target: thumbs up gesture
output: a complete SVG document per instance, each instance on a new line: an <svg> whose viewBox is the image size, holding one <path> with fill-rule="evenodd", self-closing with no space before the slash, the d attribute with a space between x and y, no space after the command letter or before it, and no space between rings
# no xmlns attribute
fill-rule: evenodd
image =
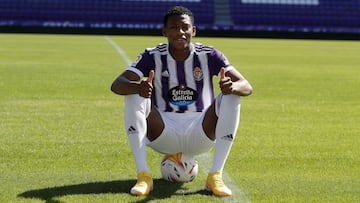
<svg viewBox="0 0 360 203"><path fill-rule="evenodd" d="M150 98L152 93L153 87L152 83L154 76L154 70L151 70L149 73L149 75L147 79L140 82L140 86L139 95L146 98Z"/></svg>
<svg viewBox="0 0 360 203"><path fill-rule="evenodd" d="M149 76L147 80L146 80L149 84L153 84L152 83L154 76L154 70L152 70L149 72Z"/></svg>
<svg viewBox="0 0 360 203"><path fill-rule="evenodd" d="M220 79L219 84L221 91L224 95L228 94L232 94L233 90L233 82L232 82L230 77L226 77L225 74L225 70L223 66L220 70Z"/></svg>

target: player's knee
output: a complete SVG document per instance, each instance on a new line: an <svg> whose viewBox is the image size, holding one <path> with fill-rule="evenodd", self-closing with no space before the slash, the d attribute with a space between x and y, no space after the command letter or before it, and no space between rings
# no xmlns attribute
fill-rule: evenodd
<svg viewBox="0 0 360 203"><path fill-rule="evenodd" d="M148 98L141 97L140 95L136 94L132 94L130 95L126 95L125 98L125 110L135 111L138 110L146 112L150 112L151 103Z"/></svg>
<svg viewBox="0 0 360 203"><path fill-rule="evenodd" d="M216 111L216 115L219 115L219 110L222 109L229 109L234 110L240 107L240 97L236 95L230 94L226 95L222 95L221 93L217 99L216 103L217 103L215 111Z"/></svg>
<svg viewBox="0 0 360 203"><path fill-rule="evenodd" d="M229 95L222 95L221 103L227 106L238 106L240 103L240 97L236 95L232 94L227 94Z"/></svg>
<svg viewBox="0 0 360 203"><path fill-rule="evenodd" d="M220 94L216 101L217 103L216 107L219 108L221 106L232 107L236 107L240 105L240 97L236 95L232 94L228 94L226 95ZM218 109L215 110L218 111Z"/></svg>

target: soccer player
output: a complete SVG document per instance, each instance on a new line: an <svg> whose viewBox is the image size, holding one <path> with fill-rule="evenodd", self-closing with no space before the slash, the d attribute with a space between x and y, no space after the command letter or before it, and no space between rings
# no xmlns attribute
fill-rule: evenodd
<svg viewBox="0 0 360 203"><path fill-rule="evenodd" d="M246 96L252 94L252 86L229 62L227 58L217 49L197 43L192 43L192 39L196 33L196 29L192 12L184 7L176 6L168 10L163 19L163 26L162 33L168 40L168 44L160 44L153 48L149 48L139 55L136 61L131 65L113 82L111 89L114 93L125 96L125 126L131 148L135 161L138 175L136 184L131 188L130 193L137 196L148 195L153 187L153 182L146 158L146 145L163 154L174 154L180 152L189 156L193 156L208 152L211 148L215 146L213 164L206 181L206 189L210 191L217 196L229 196L233 193L224 183L222 179L223 169L234 140L240 120L240 96ZM219 85L221 92L215 99L213 85ZM212 76L220 76L220 84L213 84Z"/></svg>

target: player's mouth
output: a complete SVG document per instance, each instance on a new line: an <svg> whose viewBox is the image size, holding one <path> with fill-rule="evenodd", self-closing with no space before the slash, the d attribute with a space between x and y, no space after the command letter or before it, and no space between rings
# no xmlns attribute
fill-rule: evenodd
<svg viewBox="0 0 360 203"><path fill-rule="evenodd" d="M180 37L182 38L175 39L175 43L180 44L186 44L187 43L187 39L184 37Z"/></svg>
<svg viewBox="0 0 360 203"><path fill-rule="evenodd" d="M186 42L186 38L180 38L175 41L182 42Z"/></svg>

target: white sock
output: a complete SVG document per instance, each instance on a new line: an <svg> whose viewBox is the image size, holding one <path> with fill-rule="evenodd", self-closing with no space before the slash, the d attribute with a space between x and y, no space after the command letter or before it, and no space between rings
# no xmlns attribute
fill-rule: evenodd
<svg viewBox="0 0 360 203"><path fill-rule="evenodd" d="M147 127L146 118L150 111L151 107L151 103L150 99L142 97L137 94L130 95L125 95L125 125L130 145L135 161L137 170L137 174L143 171L150 173L147 163L146 156L146 139Z"/></svg>
<svg viewBox="0 0 360 203"><path fill-rule="evenodd" d="M216 110L218 117L215 134L216 136L215 151L214 156L213 165L210 171L210 173L217 171L222 172L225 164L233 143L238 127L240 119L240 97L236 95L219 95L216 102Z"/></svg>

